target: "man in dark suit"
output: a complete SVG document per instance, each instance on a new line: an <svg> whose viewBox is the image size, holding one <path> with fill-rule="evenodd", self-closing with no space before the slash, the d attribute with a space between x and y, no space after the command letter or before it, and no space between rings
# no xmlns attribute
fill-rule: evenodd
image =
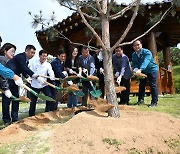
<svg viewBox="0 0 180 154"><path fill-rule="evenodd" d="M83 55L79 56L80 66L82 69L87 70L89 76L90 75L94 75L95 73L95 62L94 57L89 54L89 49L87 47L83 47L82 50L82 54ZM89 82L90 81L83 81L82 84L82 91L85 95L86 96L82 97L82 106L87 106L87 102L89 91L92 91L93 90ZM86 78L86 75L85 76ZM92 100L92 97L91 98Z"/></svg>
<svg viewBox="0 0 180 154"><path fill-rule="evenodd" d="M113 62L113 66L115 70L115 76L117 77L117 81L116 81L118 84L119 85L126 87L126 90L121 92L120 97L120 104L124 104L128 105L129 103L130 86L130 78L133 74L132 69L130 65L129 59L123 52L123 47L120 46L115 49L115 53L112 58Z"/></svg>
<svg viewBox="0 0 180 154"><path fill-rule="evenodd" d="M28 67L29 59L31 59L35 54L36 48L32 45L27 45L25 49L25 52L18 54L11 59L7 62L7 67L14 71L14 73L18 75L19 77L22 74L25 78L28 75L32 77L37 77ZM19 106L19 102L15 101L12 101L12 110L11 114L12 122L18 121L18 114ZM9 80L9 87L12 93L12 95L18 98L19 96L19 92L18 87L13 80ZM6 106L3 110L9 110L9 105L11 101L10 99L6 97L4 101L6 102ZM2 120L7 121L9 121L10 120L10 116L8 111L6 111L7 115L4 116L5 119Z"/></svg>
<svg viewBox="0 0 180 154"><path fill-rule="evenodd" d="M59 78L63 79L64 78L68 75L66 71L64 71L64 66L66 58L66 54L64 50L62 50L62 49L58 51L57 58L54 59L51 63L52 68L54 72L55 78ZM53 98L56 99L57 90L52 88L50 88ZM52 110L57 110L58 105L58 101L55 102L57 103L52 103L55 105L52 108ZM52 83L59 87L60 83L59 81L55 81L55 83Z"/></svg>

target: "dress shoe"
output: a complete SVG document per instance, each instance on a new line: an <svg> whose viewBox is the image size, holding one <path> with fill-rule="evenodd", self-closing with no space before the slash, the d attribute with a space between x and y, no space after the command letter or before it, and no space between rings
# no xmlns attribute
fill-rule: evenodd
<svg viewBox="0 0 180 154"><path fill-rule="evenodd" d="M137 103L137 105L141 105L144 104L144 100L139 100Z"/></svg>
<svg viewBox="0 0 180 154"><path fill-rule="evenodd" d="M152 103L151 101L151 105L148 106L151 108L158 106L157 105L157 103Z"/></svg>

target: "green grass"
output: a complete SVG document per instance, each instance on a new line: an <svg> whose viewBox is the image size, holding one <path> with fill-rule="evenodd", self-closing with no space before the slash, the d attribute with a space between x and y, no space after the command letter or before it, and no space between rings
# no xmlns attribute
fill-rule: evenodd
<svg viewBox="0 0 180 154"><path fill-rule="evenodd" d="M137 103L137 99L139 99L135 96L136 97L130 96L130 105L134 105L138 109L144 111L154 111L166 113L170 114L178 118L180 118L180 94L174 94L176 95L171 95L159 96L158 100L159 98L158 104L157 106L153 108L149 108L148 105L150 105L151 100L151 96L145 97L145 103L144 105L135 105L136 103Z"/></svg>
<svg viewBox="0 0 180 154"><path fill-rule="evenodd" d="M108 138L104 138L102 141L104 142L102 143L106 143L117 148L118 150L119 148L119 146L125 143L124 142L124 141L119 140L115 139Z"/></svg>
<svg viewBox="0 0 180 154"><path fill-rule="evenodd" d="M49 145L49 143L48 138L44 138L36 134L33 134L33 135L20 142L16 142L8 144L6 144L0 147L0 154L12 154L17 153L30 154L34 153L38 154L42 154L46 153L50 150Z"/></svg>

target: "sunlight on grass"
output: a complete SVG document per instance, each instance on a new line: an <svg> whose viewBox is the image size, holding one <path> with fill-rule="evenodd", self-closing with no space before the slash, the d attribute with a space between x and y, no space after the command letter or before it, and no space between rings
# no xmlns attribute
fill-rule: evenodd
<svg viewBox="0 0 180 154"><path fill-rule="evenodd" d="M130 105L134 105L138 109L144 111L154 111L166 113L170 114L178 118L180 118L180 95L178 94L174 94L176 95L169 95L159 96L158 100L159 98L158 104L157 106L153 108L149 108L148 105L150 105L151 100L151 96L145 97L145 104L143 105L137 106L139 105L135 105L137 103L137 98L138 100L137 96L133 97L132 95L130 98Z"/></svg>

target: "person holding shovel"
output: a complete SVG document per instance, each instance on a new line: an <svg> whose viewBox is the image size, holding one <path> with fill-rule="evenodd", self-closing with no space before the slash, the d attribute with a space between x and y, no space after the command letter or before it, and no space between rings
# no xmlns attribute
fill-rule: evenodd
<svg viewBox="0 0 180 154"><path fill-rule="evenodd" d="M113 62L113 66L115 71L115 77L117 77L116 83L117 81L118 85L123 86L127 89L126 90L121 92L120 96L120 100L119 104L122 104L129 105L129 101L130 87L130 79L132 75L133 77L133 74L132 69L130 64L129 59L123 52L123 48L124 47L120 46L115 49L115 53L112 58Z"/></svg>
<svg viewBox="0 0 180 154"><path fill-rule="evenodd" d="M82 55L79 56L80 66L81 69L83 70L82 75L85 77L87 77L87 75L95 75L95 62L94 57L89 54L89 50L88 47L82 47L82 52L81 50ZM93 89L89 81L82 81L82 91L85 95L86 96L82 97L82 106L87 106L87 101L89 93L89 91L92 91ZM80 74L77 76L81 76L81 71ZM92 97L91 95L91 99L95 99Z"/></svg>
<svg viewBox="0 0 180 154"><path fill-rule="evenodd" d="M68 76L67 70L66 72L64 69L64 67L66 58L66 54L64 50L62 49L60 49L57 54L57 56L51 63L51 65L55 75L55 78L59 78L63 79ZM53 98L56 99L56 95L58 91L56 89L52 88L50 88ZM58 105L58 101L55 102L57 103L53 103L53 110L57 110ZM60 83L61 82L56 80L53 84L58 87L59 87Z"/></svg>
<svg viewBox="0 0 180 154"><path fill-rule="evenodd" d="M22 80L19 76L15 75L15 73L9 69L4 67L5 68L1 68L1 71L5 70L6 74L0 74L3 76L0 76L0 81L1 89L5 92L3 93L2 94L2 119L5 125L7 125L11 124L11 118L9 113L10 107L9 109L10 104L10 100L8 105L6 101L8 98L9 100L13 96L10 90L11 88L8 83L8 79L13 79L15 83L17 86L21 86L23 85L23 81ZM5 43L0 50L0 63L4 66L6 66L7 61L13 58L16 50L16 46L10 43ZM14 105L12 102L12 112L14 111ZM12 113L12 120L14 118Z"/></svg>
<svg viewBox="0 0 180 154"><path fill-rule="evenodd" d="M70 52L70 56L66 59L65 66L65 67L68 71L70 76L71 75L75 73L73 72L78 73L79 71L79 61L78 52L78 48L74 47L72 47ZM76 108L78 103L78 96L74 95L74 93L73 92L69 92L68 95L68 99L67 106L68 108L72 108L72 107ZM72 85L73 83L77 84L79 81L79 79L76 79L72 81L68 81L68 85Z"/></svg>
<svg viewBox="0 0 180 154"><path fill-rule="evenodd" d="M30 69L36 74L40 76L36 78L32 78L31 86L34 91L39 94L41 92L42 92L47 96L51 97L52 99L52 95L48 85L44 82L48 79L40 77L49 75L51 80L54 80L54 70L53 72L51 64L47 62L47 58L48 54L47 51L43 50L40 50L39 55L39 59L34 62L30 65ZM29 116L34 116L35 114L37 98L35 95L31 94L30 95L31 101L29 111ZM45 112L53 111L53 102L47 101L46 102Z"/></svg>
<svg viewBox="0 0 180 154"><path fill-rule="evenodd" d="M154 60L154 59L150 50L143 48L142 49L142 44L141 40L137 40L133 42L133 47L134 51L132 55L132 64L134 68L133 72L134 71L136 73L143 73L147 75L147 76L148 77L143 79L140 79L139 90L138 100L137 104L139 105L144 104L145 88L147 82L147 78L150 79L149 80L151 91L152 98L151 103L152 104L148 107L153 107L157 106L158 98L158 89L157 85L158 71L158 67Z"/></svg>
<svg viewBox="0 0 180 154"><path fill-rule="evenodd" d="M32 45L27 45L25 49L25 52L21 53L18 54L11 59L7 62L7 67L14 71L14 73L18 75L19 77L21 74L25 77L30 76L36 78L37 76L33 71L29 69L28 65L29 61L35 54L36 48ZM14 122L18 121L18 120L19 102L15 101L12 101L12 113L11 111L12 122ZM18 87L13 80L8 80L9 86L13 96L19 98L19 91ZM8 98L6 98L4 104L8 104L6 105L9 106L11 100ZM8 109L10 108L8 107L7 107Z"/></svg>

